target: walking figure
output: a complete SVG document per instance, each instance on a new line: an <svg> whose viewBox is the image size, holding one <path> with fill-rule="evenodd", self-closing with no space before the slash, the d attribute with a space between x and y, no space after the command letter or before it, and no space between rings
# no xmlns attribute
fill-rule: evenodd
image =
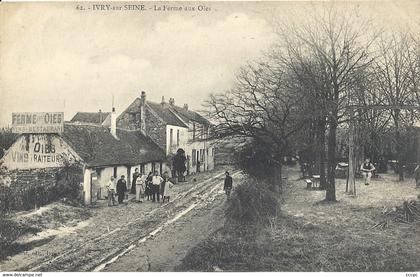
<svg viewBox="0 0 420 277"><path fill-rule="evenodd" d="M372 173L375 169L374 165L371 163L369 158L366 158L364 163L361 165L361 169L364 180L365 185L367 186L369 185L372 174Z"/></svg>
<svg viewBox="0 0 420 277"><path fill-rule="evenodd" d="M115 181L115 179L112 175L106 187L108 191L108 206L114 206L116 204L115 195L116 186Z"/></svg>
<svg viewBox="0 0 420 277"><path fill-rule="evenodd" d="M123 174L119 180L118 179L116 190L117 188L118 199L118 203L121 204L123 203L123 200L125 196L126 190L127 192L127 187L125 177Z"/></svg>
<svg viewBox="0 0 420 277"><path fill-rule="evenodd" d="M224 190L227 196L227 199L230 199L230 195L232 190L233 184L233 180L228 171L226 171L225 174L224 186Z"/></svg>

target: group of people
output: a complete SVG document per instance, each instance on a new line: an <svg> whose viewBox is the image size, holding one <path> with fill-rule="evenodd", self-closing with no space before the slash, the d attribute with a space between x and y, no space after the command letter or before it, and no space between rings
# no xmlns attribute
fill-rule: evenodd
<svg viewBox="0 0 420 277"><path fill-rule="evenodd" d="M168 173L164 172L163 176L160 176L156 170L153 174L151 171L148 175L142 174L139 171L136 167L133 177L131 189L131 193L136 195L136 201L140 203L144 201L145 197L149 200L160 202L160 198L164 203L166 199L169 202L173 186L174 186L172 182L170 182ZM127 182L123 174L117 182L115 182L115 179L112 175L107 186L108 194L108 206L116 205L115 195L117 195L119 204L122 204L124 199L127 192Z"/></svg>

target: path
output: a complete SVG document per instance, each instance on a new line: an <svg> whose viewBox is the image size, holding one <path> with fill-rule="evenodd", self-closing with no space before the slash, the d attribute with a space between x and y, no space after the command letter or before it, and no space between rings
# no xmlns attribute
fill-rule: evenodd
<svg viewBox="0 0 420 277"><path fill-rule="evenodd" d="M163 204L153 203L149 201L145 203L131 203L114 207L103 207L93 208L93 215L86 225L72 233L55 238L48 243L41 246L14 256L7 260L0 263L1 270L46 271L83 271L102 270L97 266L105 265L111 260L142 240L149 237L150 233L159 229L165 232L168 227L172 228L171 224L164 224L179 216L172 224L179 224L187 214L190 218L194 213L194 209L206 206L220 190L224 175L224 169L218 171L210 172L197 177L195 182L191 177L190 182L177 185L174 190L174 197L171 202ZM126 268L130 271L136 270L137 268ZM166 245L164 240L160 245ZM199 177L203 181L197 181ZM207 233L211 232L210 228Z"/></svg>

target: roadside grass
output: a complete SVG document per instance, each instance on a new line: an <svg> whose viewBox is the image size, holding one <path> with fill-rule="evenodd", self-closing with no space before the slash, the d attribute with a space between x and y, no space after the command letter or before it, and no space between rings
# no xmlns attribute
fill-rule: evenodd
<svg viewBox="0 0 420 277"><path fill-rule="evenodd" d="M0 216L0 260L3 260L9 256L15 255L21 252L29 250L49 242L54 238L54 236L44 237L37 239L30 239L38 234L46 230L57 229L61 227L71 227L76 225L80 222L89 218L91 214L89 210L81 207L76 207L59 202L55 202L36 210L26 212L10 213L6 214L2 213Z"/></svg>
<svg viewBox="0 0 420 277"><path fill-rule="evenodd" d="M232 220L227 215L225 226L214 233L205 241L200 243L190 251L176 270L185 271L305 271L309 272L328 271L378 271L382 272L405 271L420 271L420 225L419 221L408 224L393 221L392 218L387 218L381 213L384 207L393 207L401 205L404 200L416 197L419 191L414 188L411 180L400 183L394 181L394 175L386 175L372 182L370 186L359 186L358 197L351 197L345 194L345 180L337 180L337 203L324 203L325 191L305 191L305 185L291 168L288 185L284 187L284 194L277 196L282 199L282 210L274 217L268 216L266 222L254 222L254 224L246 224ZM372 227L382 220L388 220L387 229ZM227 203L226 209L233 208Z"/></svg>

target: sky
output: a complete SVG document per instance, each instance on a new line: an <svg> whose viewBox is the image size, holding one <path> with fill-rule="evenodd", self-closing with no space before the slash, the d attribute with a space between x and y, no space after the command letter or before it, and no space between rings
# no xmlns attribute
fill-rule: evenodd
<svg viewBox="0 0 420 277"><path fill-rule="evenodd" d="M76 2L1 3L0 9L0 126L10 124L12 112L34 112L63 111L66 120L70 120L77 111L94 112L100 110L110 112L113 98L117 113L121 113L142 91L146 92L148 100L159 102L164 95L165 99L174 98L177 105L187 104L193 109L199 109L210 93L219 93L227 90L234 84L235 74L242 65L261 56L277 39L272 30L270 20L274 17L296 15L304 18L306 10L311 9L311 3L297 2L141 2L121 3L112 1L112 6L124 8L124 4L144 4L146 11L113 10L109 11L93 10L94 1L81 4L85 10L78 10ZM386 22L418 21L418 2L374 2L368 3L360 1L344 5L358 6ZM196 11L155 11L155 5L160 8L164 5L175 7L194 7ZM199 5L208 7L210 11L197 11Z"/></svg>

